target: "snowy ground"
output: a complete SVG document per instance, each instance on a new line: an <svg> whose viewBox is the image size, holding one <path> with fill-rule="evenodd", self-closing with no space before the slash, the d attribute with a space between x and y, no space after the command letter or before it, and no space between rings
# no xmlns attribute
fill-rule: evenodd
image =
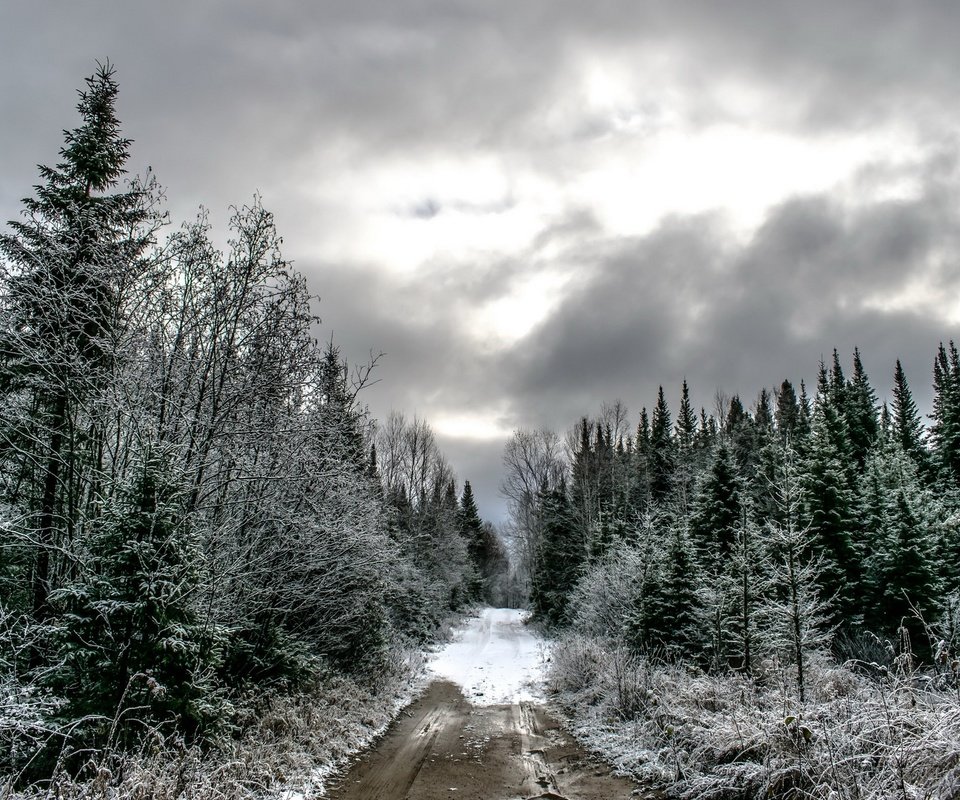
<svg viewBox="0 0 960 800"><path fill-rule="evenodd" d="M544 663L546 654L546 644L524 624L527 612L515 609L484 608L478 617L471 618L455 633L454 640L436 653L429 662L429 667L436 676L450 681L458 685L466 698L475 705L492 705L543 700Z"/></svg>

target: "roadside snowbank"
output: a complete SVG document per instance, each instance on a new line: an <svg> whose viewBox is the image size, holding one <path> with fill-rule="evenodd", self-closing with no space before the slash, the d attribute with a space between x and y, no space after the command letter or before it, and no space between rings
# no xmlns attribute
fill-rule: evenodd
<svg viewBox="0 0 960 800"><path fill-rule="evenodd" d="M528 613L519 609L484 608L477 617L471 618L454 634L454 639L435 653L428 666L437 677L448 680L458 685L467 699L475 705L493 705L526 701L543 702L544 665L547 644L524 624Z"/></svg>

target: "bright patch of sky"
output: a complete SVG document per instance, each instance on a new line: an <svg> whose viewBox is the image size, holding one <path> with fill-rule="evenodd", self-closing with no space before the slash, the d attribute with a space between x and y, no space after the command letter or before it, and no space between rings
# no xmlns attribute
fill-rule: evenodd
<svg viewBox="0 0 960 800"><path fill-rule="evenodd" d="M512 428L505 424L501 414L492 412L488 413L471 413L441 412L431 418L431 425L439 435L450 438L485 441L503 439L511 434Z"/></svg>

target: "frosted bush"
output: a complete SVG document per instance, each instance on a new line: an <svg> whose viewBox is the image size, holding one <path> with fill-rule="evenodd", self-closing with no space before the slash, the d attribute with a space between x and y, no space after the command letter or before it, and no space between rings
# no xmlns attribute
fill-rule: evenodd
<svg viewBox="0 0 960 800"><path fill-rule="evenodd" d="M737 674L712 676L692 673L678 667L656 665L594 640L576 635L554 646L550 683L556 702L578 736L625 772L675 798L849 798L878 800L926 798L940 800L960 797L960 699L955 688L939 689L936 682L916 673L886 673L878 678L859 673L853 665L836 665L823 660L811 664L811 697L802 705L772 670L761 681Z"/></svg>

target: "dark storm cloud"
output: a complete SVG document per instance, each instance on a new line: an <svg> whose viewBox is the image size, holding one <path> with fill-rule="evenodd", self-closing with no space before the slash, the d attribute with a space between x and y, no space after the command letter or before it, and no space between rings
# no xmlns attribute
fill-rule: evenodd
<svg viewBox="0 0 960 800"><path fill-rule="evenodd" d="M881 393L888 390L896 357L911 365L919 401L929 399L929 371L937 342L955 335L956 325L945 321L947 302L960 311L960 244L954 219L958 202L956 163L937 152L917 168L926 181L918 198L850 205L826 194L792 199L771 210L766 222L745 244L735 244L716 221L705 217L671 218L649 236L608 242L579 254L590 277L508 362L512 392L524 409L547 407L563 414L567 425L583 413L596 413L603 401L621 398L635 411L654 402L657 384L665 384L672 396L679 394L679 381L688 376L699 401L709 407L716 388L752 400L761 387L774 385L784 378L814 380L818 361L838 347L846 364L858 345ZM927 277L928 297L903 310L896 302L914 282ZM931 173L925 168L930 161L950 170Z"/></svg>

